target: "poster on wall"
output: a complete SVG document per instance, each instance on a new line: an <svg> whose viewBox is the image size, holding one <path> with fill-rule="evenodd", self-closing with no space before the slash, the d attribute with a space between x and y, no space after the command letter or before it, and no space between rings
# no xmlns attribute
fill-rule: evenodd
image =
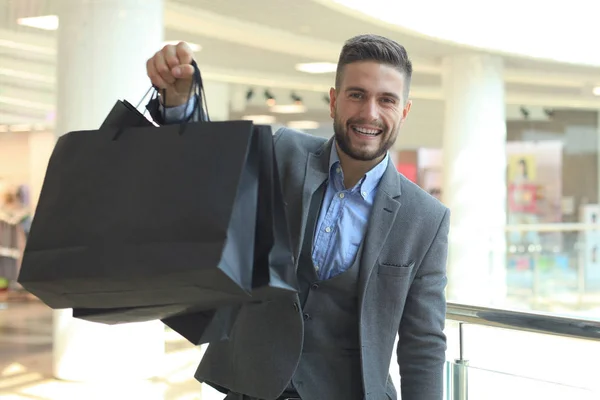
<svg viewBox="0 0 600 400"><path fill-rule="evenodd" d="M528 214L535 215L538 211L537 207L538 193L540 189L536 181L537 166L536 165L536 159L534 154L510 154L508 157L508 206L509 212L513 213Z"/></svg>

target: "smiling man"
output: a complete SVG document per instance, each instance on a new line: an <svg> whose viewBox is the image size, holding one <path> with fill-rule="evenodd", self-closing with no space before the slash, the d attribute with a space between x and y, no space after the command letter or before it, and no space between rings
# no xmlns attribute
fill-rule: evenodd
<svg viewBox="0 0 600 400"><path fill-rule="evenodd" d="M412 67L404 47L389 39L373 35L361 35L347 41L341 51L334 88L330 92L330 112L333 119L334 137L326 140L284 128L275 133L274 140L301 289L296 296L241 307L229 340L210 344L196 375L197 380L207 383L227 394L226 399L381 400L398 399L389 372L395 338L399 335L397 355L401 378L401 396L403 400L441 400L443 395L443 368L446 344L444 333L447 241L450 214L444 206L398 173L388 155L410 110L411 102L408 98ZM185 105L193 71L192 52L184 42L176 46L166 46L147 62L147 72L153 84L166 91L167 104L150 104L153 116L160 121L160 109L166 105L166 123L176 123L186 115Z"/></svg>

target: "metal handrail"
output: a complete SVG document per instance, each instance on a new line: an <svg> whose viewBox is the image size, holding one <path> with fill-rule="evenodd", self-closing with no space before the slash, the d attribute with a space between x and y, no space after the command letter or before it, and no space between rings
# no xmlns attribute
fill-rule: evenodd
<svg viewBox="0 0 600 400"><path fill-rule="evenodd" d="M447 302L446 319L459 322L459 358L449 365L447 382L448 386L448 398L454 400L468 400L469 386L469 361L463 357L463 324L469 324L508 329L518 331L528 332L595 341L600 341L600 320L574 318L547 313L518 311Z"/></svg>
<svg viewBox="0 0 600 400"><path fill-rule="evenodd" d="M448 302L446 315L447 319L463 323L494 327L559 336L589 340L600 341L600 319L582 319L546 313L518 311L492 308Z"/></svg>

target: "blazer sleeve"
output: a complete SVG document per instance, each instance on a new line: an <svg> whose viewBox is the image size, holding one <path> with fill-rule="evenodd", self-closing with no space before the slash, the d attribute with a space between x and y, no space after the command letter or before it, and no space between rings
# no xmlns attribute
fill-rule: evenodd
<svg viewBox="0 0 600 400"><path fill-rule="evenodd" d="M441 400L443 396L443 370L445 361L446 339L444 332L446 309L445 289L447 281L446 268L450 211L446 209L433 240L423 259L409 290L399 329L400 339L397 350L397 354L401 378L401 391L403 400Z"/></svg>

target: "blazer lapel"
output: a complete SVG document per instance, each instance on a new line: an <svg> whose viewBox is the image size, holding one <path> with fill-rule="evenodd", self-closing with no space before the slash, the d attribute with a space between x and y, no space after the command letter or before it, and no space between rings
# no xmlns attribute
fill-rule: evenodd
<svg viewBox="0 0 600 400"><path fill-rule="evenodd" d="M329 158L334 139L332 137L316 152L309 152L302 192L302 220L300 232L300 239L299 243L303 243L304 238L309 207L314 193L319 187L329 177ZM301 244L298 249L301 249Z"/></svg>
<svg viewBox="0 0 600 400"><path fill-rule="evenodd" d="M400 176L390 159L386 170L380 182L373 206L366 234L364 246L360 264L359 297L359 304L362 304L368 281L382 248L385 244L389 233L395 221L401 205L399 199L401 192L401 185Z"/></svg>

